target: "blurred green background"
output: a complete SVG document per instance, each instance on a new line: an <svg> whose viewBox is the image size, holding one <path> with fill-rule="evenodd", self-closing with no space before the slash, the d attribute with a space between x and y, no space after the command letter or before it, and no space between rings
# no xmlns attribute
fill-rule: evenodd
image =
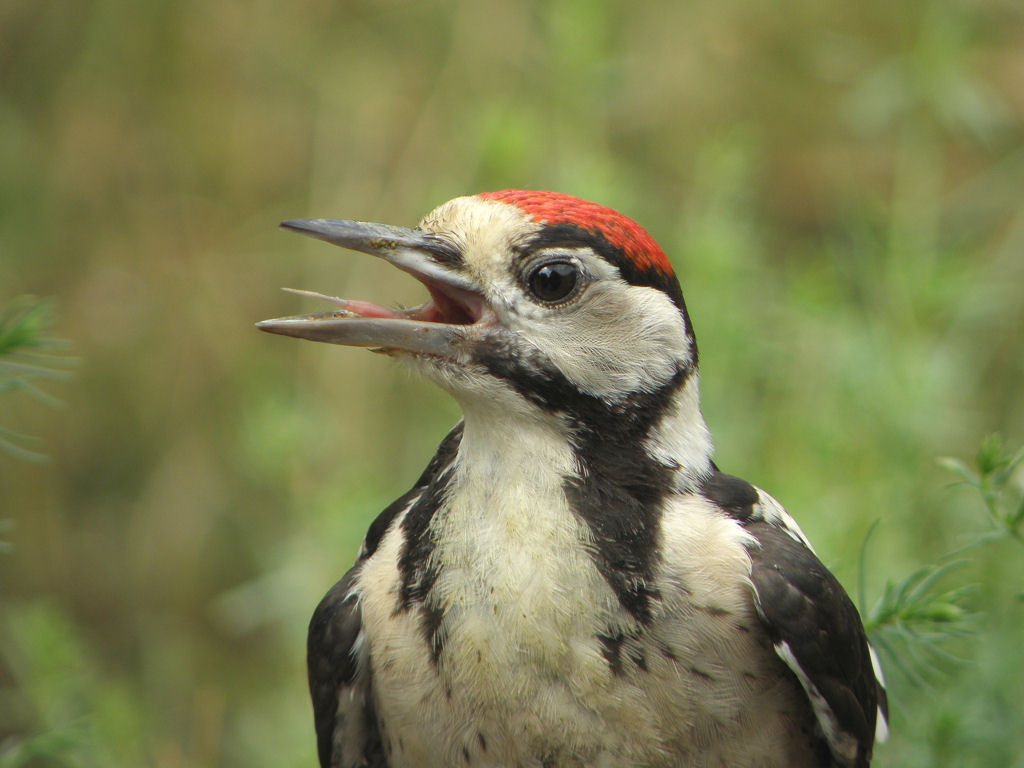
<svg viewBox="0 0 1024 768"><path fill-rule="evenodd" d="M304 668L304 625L321 594L349 567L370 518L414 480L458 411L452 402L381 356L259 334L253 321L320 307L276 289L285 285L409 306L422 300L422 288L386 265L277 231L283 218L327 216L411 225L431 207L457 195L513 186L564 191L616 207L642 223L672 256L701 345L703 403L723 468L761 485L784 502L849 589L857 591L859 546L872 522L881 521L865 562L869 606L891 580L938 559L988 529L980 503L935 462L942 455L970 457L988 432L1024 442L1024 8L1018 0L819 3L811 0L680 2L474 0L349 2L3 1L0 5L0 309L22 294L54 297L59 314L51 333L66 339L79 362L72 380L42 385L64 403L57 409L17 392L0 397L0 426L37 436L48 463L28 463L0 453L0 518L10 521L0 559L0 766L313 766L315 758ZM892 739L878 751L877 766L1024 766L1024 636L1021 547L1000 541L976 549L954 579L974 585L975 637L953 644L965 662L942 664L917 685L888 664L894 710Z"/></svg>

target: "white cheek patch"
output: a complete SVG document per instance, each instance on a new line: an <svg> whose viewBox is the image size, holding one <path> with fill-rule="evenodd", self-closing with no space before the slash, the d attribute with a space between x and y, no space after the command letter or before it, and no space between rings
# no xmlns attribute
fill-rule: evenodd
<svg viewBox="0 0 1024 768"><path fill-rule="evenodd" d="M517 313L511 321L513 330L546 358L584 393L608 399L617 399L633 393L654 391L675 376L680 364L691 359L690 343L682 316L668 297L654 288L631 286L620 280L601 280L590 285L577 303L560 310L548 310L538 315L532 312Z"/></svg>

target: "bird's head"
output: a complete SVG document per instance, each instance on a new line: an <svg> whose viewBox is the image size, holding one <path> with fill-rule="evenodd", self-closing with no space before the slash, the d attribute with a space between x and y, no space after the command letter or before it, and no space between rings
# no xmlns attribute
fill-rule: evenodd
<svg viewBox="0 0 1024 768"><path fill-rule="evenodd" d="M661 414L675 406L685 388L696 419L696 344L679 285L664 252L637 223L608 208L559 193L506 190L453 199L427 214L416 229L352 221L317 219L284 222L282 226L346 248L375 255L416 277L428 289L431 298L414 309L392 310L368 302L331 299L340 306L335 311L263 321L257 327L269 332L344 345L374 348L407 359L426 376L450 392L469 414L476 404L504 407L518 405L558 416L583 427L617 414L633 420L656 403ZM655 426L650 419L640 418L646 428Z"/></svg>

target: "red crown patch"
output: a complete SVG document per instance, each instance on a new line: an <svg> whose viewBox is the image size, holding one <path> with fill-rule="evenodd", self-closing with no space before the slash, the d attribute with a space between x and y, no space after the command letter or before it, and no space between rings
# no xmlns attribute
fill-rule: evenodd
<svg viewBox="0 0 1024 768"><path fill-rule="evenodd" d="M586 230L598 233L617 249L641 271L654 270L668 276L674 274L666 255L650 235L634 221L612 209L568 195L554 192L508 189L478 194L478 198L500 202L515 206L539 223L551 225L562 224L574 224Z"/></svg>

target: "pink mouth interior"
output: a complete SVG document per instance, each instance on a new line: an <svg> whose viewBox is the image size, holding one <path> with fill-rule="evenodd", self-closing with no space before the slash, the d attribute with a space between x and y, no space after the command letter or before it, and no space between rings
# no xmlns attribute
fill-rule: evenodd
<svg viewBox="0 0 1024 768"><path fill-rule="evenodd" d="M428 285L428 289L432 298L411 313L414 318L421 321L459 325L470 325L480 318L480 300L476 298L473 302L474 306L468 306L446 294L440 290Z"/></svg>
<svg viewBox="0 0 1024 768"><path fill-rule="evenodd" d="M474 297L468 297L465 303L455 299L435 287L427 285L431 298L421 306L407 310L391 310L371 302L360 300L344 300L344 308L363 317L410 320L422 322L462 325L470 325L480 318L481 301Z"/></svg>

